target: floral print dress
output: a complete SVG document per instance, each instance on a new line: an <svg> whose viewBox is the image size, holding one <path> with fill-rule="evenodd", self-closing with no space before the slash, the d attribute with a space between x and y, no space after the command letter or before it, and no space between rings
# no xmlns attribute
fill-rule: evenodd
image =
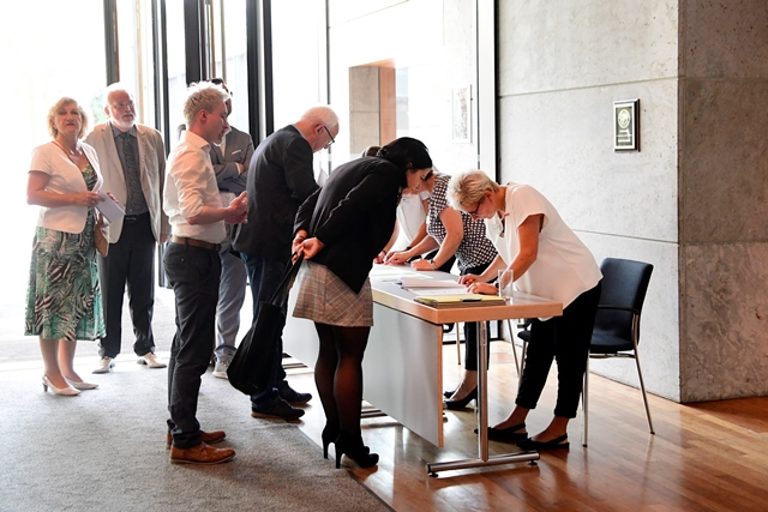
<svg viewBox="0 0 768 512"><path fill-rule="evenodd" d="M43 339L92 340L105 336L101 294L93 235L95 220L94 209L89 208L83 233L73 234L38 226L34 236L25 320L25 335L39 336ZM92 190L97 181L97 174L89 163L82 171L88 190Z"/></svg>

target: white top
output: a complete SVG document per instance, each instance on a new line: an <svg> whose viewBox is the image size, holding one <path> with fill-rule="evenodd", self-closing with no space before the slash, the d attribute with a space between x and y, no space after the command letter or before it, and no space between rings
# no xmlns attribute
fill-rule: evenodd
<svg viewBox="0 0 768 512"><path fill-rule="evenodd" d="M84 192L88 190L81 171L55 143L49 142L33 149L30 171L39 171L49 175L49 180L44 190L63 194L67 193ZM46 228L74 234L82 232L85 226L88 211L88 207L79 205L67 205L52 207L40 207L37 225ZM95 172L97 176L97 182L92 191L100 191L103 181L99 166L98 158L94 149L89 145L81 142L80 146Z"/></svg>
<svg viewBox="0 0 768 512"><path fill-rule="evenodd" d="M186 220L199 214L204 206L221 208L222 206L214 170L210 159L209 144L201 137L190 131L185 131L182 135L179 143L170 154L167 164L167 174L163 194L163 207L169 219L172 235L191 238L217 244L222 242L226 237L225 221L217 221L212 223L192 225Z"/></svg>
<svg viewBox="0 0 768 512"><path fill-rule="evenodd" d="M398 236L393 248L396 250L405 249L416 236L420 228L426 219L426 214L422 200L419 194L403 194L396 211L397 220L399 229Z"/></svg>
<svg viewBox="0 0 768 512"><path fill-rule="evenodd" d="M516 229L531 215L543 214L543 225L540 233L537 258L524 275L516 279L516 287L523 292L553 299L562 303L564 308L580 295L596 286L602 277L600 270L590 251L564 222L552 204L541 194L531 186L507 183L505 208L507 214L503 221L496 216L486 220L486 233L507 265L511 263L519 252L519 242Z"/></svg>

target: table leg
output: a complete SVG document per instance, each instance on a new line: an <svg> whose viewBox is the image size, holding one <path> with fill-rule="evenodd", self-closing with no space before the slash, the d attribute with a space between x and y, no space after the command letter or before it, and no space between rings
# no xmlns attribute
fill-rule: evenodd
<svg viewBox="0 0 768 512"><path fill-rule="evenodd" d="M427 464L427 470L430 476L436 477L439 471L473 468L522 462L534 461L540 458L538 452L526 452L507 454L489 457L487 428L488 424L487 407L487 374L488 336L486 322L479 322L478 359L478 394L476 415L478 427L478 458L474 458Z"/></svg>

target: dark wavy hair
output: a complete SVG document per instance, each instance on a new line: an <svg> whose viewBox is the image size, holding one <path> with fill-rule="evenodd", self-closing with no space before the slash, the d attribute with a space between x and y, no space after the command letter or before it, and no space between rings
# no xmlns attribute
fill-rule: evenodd
<svg viewBox="0 0 768 512"><path fill-rule="evenodd" d="M433 164L427 148L420 140L408 137L401 137L380 148L376 156L383 158L406 170L431 168Z"/></svg>

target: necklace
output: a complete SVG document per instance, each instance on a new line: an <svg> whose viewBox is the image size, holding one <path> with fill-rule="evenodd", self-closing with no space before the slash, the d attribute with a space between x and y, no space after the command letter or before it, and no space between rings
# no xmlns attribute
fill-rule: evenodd
<svg viewBox="0 0 768 512"><path fill-rule="evenodd" d="M74 150L69 149L55 139L54 138L53 143L59 147L73 163L77 164L78 161L82 155L82 151L78 142Z"/></svg>

